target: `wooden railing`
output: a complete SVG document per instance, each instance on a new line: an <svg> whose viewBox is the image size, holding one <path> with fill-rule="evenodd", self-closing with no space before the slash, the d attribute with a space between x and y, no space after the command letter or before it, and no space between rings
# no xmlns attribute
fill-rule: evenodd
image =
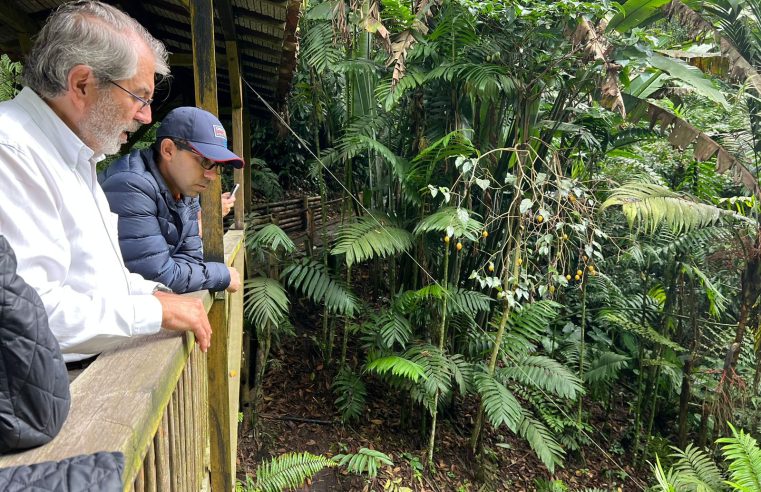
<svg viewBox="0 0 761 492"><path fill-rule="evenodd" d="M72 404L69 416L58 436L49 444L25 452L0 457L0 468L36 463L103 451L122 452L125 458L125 467L122 475L125 491L174 491L183 492L213 489L231 490L234 484L240 362L243 319L243 289L233 294L228 293L216 300L206 291L186 295L201 298L208 313L215 303L224 303L224 325L212 325L212 344L223 344L226 360L216 360L197 349L192 335L164 331L152 336L136 338L125 343L121 348L102 353L71 385ZM225 234L225 262L237 269L243 279L245 255L242 250L243 232L236 229ZM221 390L229 396L226 402L210 399L208 394L219 394ZM220 465L213 464L212 456L221 456ZM210 484L225 484L213 488Z"/></svg>

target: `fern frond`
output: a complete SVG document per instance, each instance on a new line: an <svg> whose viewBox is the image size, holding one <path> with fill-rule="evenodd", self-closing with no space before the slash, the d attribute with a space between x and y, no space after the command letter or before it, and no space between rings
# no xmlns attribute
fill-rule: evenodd
<svg viewBox="0 0 761 492"><path fill-rule="evenodd" d="M475 372L474 365L470 362L468 362L462 354L455 354L449 358L451 372L455 382L458 386L459 391L461 395L467 395L473 388L473 380Z"/></svg>
<svg viewBox="0 0 761 492"><path fill-rule="evenodd" d="M622 368L626 367L631 358L624 355L607 351L603 351L590 364L589 368L585 368L584 375L584 381L591 384L607 381L614 380Z"/></svg>
<svg viewBox="0 0 761 492"><path fill-rule="evenodd" d="M761 450L756 440L740 428L739 432L732 424L728 424L732 433L731 437L720 438L716 442L722 445L722 450L725 460L729 461L729 468L731 479L728 483L737 490L750 492L761 490Z"/></svg>
<svg viewBox="0 0 761 492"><path fill-rule="evenodd" d="M519 426L518 432L529 444L536 454L542 461L552 474L556 466L563 467L563 459L566 453L563 449L553 437L549 430L540 422L531 417L524 412L524 417Z"/></svg>
<svg viewBox="0 0 761 492"><path fill-rule="evenodd" d="M324 457L305 452L301 453L290 453L276 457L270 461L262 464L257 468L255 489L267 492L279 492L283 490L301 487L304 481L323 469L336 466L336 462Z"/></svg>
<svg viewBox="0 0 761 492"><path fill-rule="evenodd" d="M463 208L449 207L445 207L422 219L417 225L414 230L414 234L417 235L428 232L437 232L444 233L455 238L464 237L470 240L475 240L483 228L483 224L472 217L473 213Z"/></svg>
<svg viewBox="0 0 761 492"><path fill-rule="evenodd" d="M671 456L677 460L673 468L677 476L677 480L685 485L698 492L706 492L714 490L721 490L722 486L722 477L719 469L709 455L703 450L689 443L683 452L675 447L671 447L675 451Z"/></svg>
<svg viewBox="0 0 761 492"><path fill-rule="evenodd" d="M479 312L489 311L492 301L491 297L480 292L471 290L463 289L456 287L450 290L451 295L448 300L448 314L452 315L462 313L474 317Z"/></svg>
<svg viewBox="0 0 761 492"><path fill-rule="evenodd" d="M360 417L364 411L367 393L366 387L359 376L353 372L347 369L343 369L337 374L332 386L332 390L337 396L335 403L340 413L343 422L349 422Z"/></svg>
<svg viewBox="0 0 761 492"><path fill-rule="evenodd" d="M359 474L365 474L369 477L376 477L378 469L382 466L393 466L393 463L389 456L379 451L362 447L357 453L338 454L333 457L333 461L340 466L345 466L350 473Z"/></svg>
<svg viewBox="0 0 761 492"><path fill-rule="evenodd" d="M267 323L277 325L284 319L288 312L289 306L289 302L284 288L278 281L264 277L257 277L244 282L244 313L252 322L257 328L261 328Z"/></svg>
<svg viewBox="0 0 761 492"><path fill-rule="evenodd" d="M437 391L440 395L445 396L450 394L452 390L452 368L450 362L444 353L435 346L430 344L418 344L413 346L405 352L405 357L415 362L418 366L422 368L426 378L423 384L427 395L435 395Z"/></svg>
<svg viewBox="0 0 761 492"><path fill-rule="evenodd" d="M360 309L360 301L342 280L337 279L329 274L324 264L308 257L297 261L286 266L281 274L281 278L287 286L294 289L310 298L314 303L323 303L330 312L353 317Z"/></svg>
<svg viewBox="0 0 761 492"><path fill-rule="evenodd" d="M507 385L511 380L530 387L540 388L544 391L565 398L575 400L585 392L582 383L576 375L569 370L566 366L551 358L539 355L530 355L513 361L515 364L499 369L497 378Z"/></svg>
<svg viewBox="0 0 761 492"><path fill-rule="evenodd" d="M643 326L630 320L625 314L611 309L602 309L598 315L598 319L604 321L652 342L674 350L680 352L684 352L684 348L659 333L649 326Z"/></svg>
<svg viewBox="0 0 761 492"><path fill-rule="evenodd" d="M520 404L513 394L502 384L498 380L484 372L477 372L474 378L476 391L481 397L485 413L489 421L494 427L498 427L504 424L514 432L518 431L518 426L523 420L523 410Z"/></svg>
<svg viewBox="0 0 761 492"><path fill-rule="evenodd" d="M373 331L379 335L379 343L384 348L391 349L397 343L403 350L412 336L412 327L408 319L403 316L392 309L384 310L379 316L374 316L371 320L371 324Z"/></svg>
<svg viewBox="0 0 761 492"><path fill-rule="evenodd" d="M723 219L731 219L747 222L747 219L738 214L718 208L712 205L694 201L665 187L656 184L646 183L629 183L614 190L602 206L603 210L612 206L620 206L630 225L640 224L646 232L652 233L663 223L676 232L688 231L713 225Z"/></svg>
<svg viewBox="0 0 761 492"><path fill-rule="evenodd" d="M295 250L295 245L285 232L279 226L272 224L268 224L263 227L255 231L246 231L245 245L251 252L262 248L273 252L282 247L285 252L289 253Z"/></svg>
<svg viewBox="0 0 761 492"><path fill-rule="evenodd" d="M354 223L347 224L340 228L337 234L336 244L330 254L335 255L345 255L345 261L349 266L355 263L360 263L366 260L379 257L384 257L406 251L412 246L412 235L406 230L382 223L378 217L372 216L364 216Z"/></svg>
<svg viewBox="0 0 761 492"><path fill-rule="evenodd" d="M334 35L331 22L317 22L309 27L301 43L302 49L301 56L303 56L309 66L313 67L318 74L320 74L340 61L343 57L343 52L334 45Z"/></svg>
<svg viewBox="0 0 761 492"><path fill-rule="evenodd" d="M423 367L415 362L399 356L387 356L377 358L368 362L365 366L365 370L371 372L382 375L390 372L395 376L404 378L416 382L423 377L424 381L427 377Z"/></svg>

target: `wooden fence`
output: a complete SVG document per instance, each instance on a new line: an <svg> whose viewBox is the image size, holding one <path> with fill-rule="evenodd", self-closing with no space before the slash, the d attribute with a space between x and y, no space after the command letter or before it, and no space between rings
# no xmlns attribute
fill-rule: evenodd
<svg viewBox="0 0 761 492"><path fill-rule="evenodd" d="M103 451L117 451L125 454L124 491L167 491L232 490L235 483L235 465L237 445L237 424L243 317L243 289L233 294L226 293L218 299L205 291L185 295L201 298L207 310L220 307L224 309L223 323L213 324L212 348L217 347L217 351L205 354L198 350L191 333L162 332L152 336L132 339L119 349L102 353L71 385L72 405L69 416L60 433L51 443L29 451L0 457L0 468L36 463ZM224 236L225 262L244 275L243 232L235 229ZM228 398L209 398L220 393Z"/></svg>
<svg viewBox="0 0 761 492"><path fill-rule="evenodd" d="M314 242L315 231L318 226L323 226L330 221L330 217L323 218L320 196L313 196L255 205L251 206L251 213L246 222L250 228L269 223L275 223L287 233L293 237L305 232ZM342 197L326 202L327 211L332 212L336 204L342 202Z"/></svg>

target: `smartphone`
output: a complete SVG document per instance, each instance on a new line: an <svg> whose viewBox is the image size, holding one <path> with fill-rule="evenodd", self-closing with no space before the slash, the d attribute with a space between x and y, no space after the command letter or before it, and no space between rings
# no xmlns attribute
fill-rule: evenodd
<svg viewBox="0 0 761 492"><path fill-rule="evenodd" d="M230 193L230 196L234 196L238 189L240 185L239 183L236 183L234 187Z"/></svg>

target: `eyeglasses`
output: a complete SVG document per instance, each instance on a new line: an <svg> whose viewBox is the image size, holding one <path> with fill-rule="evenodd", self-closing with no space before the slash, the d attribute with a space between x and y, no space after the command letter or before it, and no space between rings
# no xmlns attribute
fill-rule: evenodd
<svg viewBox="0 0 761 492"><path fill-rule="evenodd" d="M139 111L143 110L146 106L150 106L153 102L153 99L146 99L137 95L116 83L116 82L109 80L108 82L112 84L128 94L135 99L141 103Z"/></svg>
<svg viewBox="0 0 761 492"><path fill-rule="evenodd" d="M222 163L213 161L203 156L196 151L186 143L178 140L172 140L179 149L187 151L201 158L199 162L202 168L208 171L215 170L217 174L221 174L222 168Z"/></svg>

